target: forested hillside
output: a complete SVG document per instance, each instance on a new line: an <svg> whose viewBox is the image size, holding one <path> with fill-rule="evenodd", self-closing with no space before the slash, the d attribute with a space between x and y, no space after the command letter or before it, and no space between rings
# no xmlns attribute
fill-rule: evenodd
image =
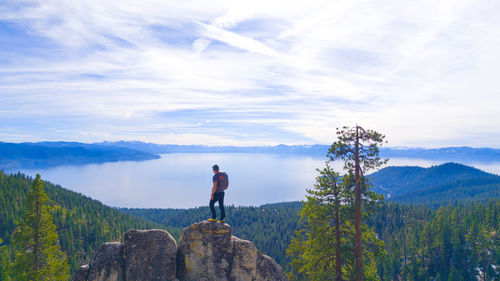
<svg viewBox="0 0 500 281"><path fill-rule="evenodd" d="M500 176L488 173L475 168L455 163L446 163L438 166L433 166L429 168L413 167L388 167L369 175L370 181L374 187L374 191L383 194L387 200L405 203L417 203L435 207L471 200L478 200L486 202L491 198L500 198Z"/></svg>
<svg viewBox="0 0 500 281"><path fill-rule="evenodd" d="M487 203L477 202L470 202L466 204L450 205L437 210L428 208L422 205L409 205L393 203L382 204L374 215L368 219L368 224L373 226L378 236L385 242L387 255L377 262L378 270L381 280L447 280L451 281L498 280L500 265L500 200L491 200Z"/></svg>
<svg viewBox="0 0 500 281"><path fill-rule="evenodd" d="M386 255L377 261L377 269L381 280L435 280L474 280L486 271L486 280L496 280L500 263L500 255L498 251L500 246L499 229L500 199L487 201L473 201L446 206L437 209L421 205L411 205L389 202L381 203L366 221L385 243ZM45 189L51 201L52 211L60 238L62 249L68 254L72 273L83 259L89 260L90 253L103 242L108 241L119 240L128 229L164 228L177 238L182 228L208 218L210 213L208 207L188 209L116 209L108 207L95 200L45 181ZM288 271L290 267L285 252L298 225L298 212L303 204L299 202L290 202L264 205L259 207L226 207L227 221L232 227L233 234L241 238L253 241L262 252L271 256ZM0 239L0 280L4 280L2 270L10 261L12 252L9 248L15 226L14 222L20 218L27 190L32 183L32 179L21 174L9 175L0 172Z"/></svg>
<svg viewBox="0 0 500 281"><path fill-rule="evenodd" d="M85 259L88 263L92 251L102 243L108 241L120 240L125 232L132 228L142 229L151 228L160 228L167 229L163 226L144 219L135 217L104 205L98 201L85 196L65 189L60 186L48 182L44 182L45 189L50 201L52 212L62 248L69 258L71 273L75 272L81 261ZM32 184L33 179L21 174L7 175L0 171L0 238L4 241L0 243L0 268L9 263L11 252L8 247L12 240L12 235L16 226L15 222L20 220L23 211L28 189Z"/></svg>

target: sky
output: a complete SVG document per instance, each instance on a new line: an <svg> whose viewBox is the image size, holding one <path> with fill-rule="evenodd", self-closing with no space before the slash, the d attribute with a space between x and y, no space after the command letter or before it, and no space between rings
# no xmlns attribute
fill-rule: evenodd
<svg viewBox="0 0 500 281"><path fill-rule="evenodd" d="M268 1L206 1L48 0L38 1L0 0L0 142L71 141L89 142L135 140L165 144L249 145L304 144L328 144L335 140L337 127L359 125L385 134L389 146L436 147L453 146L500 147L500 0L437 0Z"/></svg>

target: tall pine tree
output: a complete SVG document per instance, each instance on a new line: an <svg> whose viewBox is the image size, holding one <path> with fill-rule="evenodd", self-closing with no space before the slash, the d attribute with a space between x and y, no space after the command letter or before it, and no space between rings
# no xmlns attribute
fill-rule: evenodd
<svg viewBox="0 0 500 281"><path fill-rule="evenodd" d="M44 190L43 183L38 174L31 188L28 193L25 210L21 221L14 235L15 260L12 266L12 273L14 280L23 281L48 281L69 280L69 268L66 255L61 251L56 230L52 216L49 211L48 198Z"/></svg>
<svg viewBox="0 0 500 281"><path fill-rule="evenodd" d="M349 137L344 130L338 132L340 138L332 146L328 155L329 160L317 179L313 190L307 190L308 195L301 211L300 226L287 251L288 255L292 257L293 278L300 279L305 277L309 280L377 280L375 257L383 252L383 242L378 239L373 230L365 223L361 223L362 218L366 218L372 206L383 197L369 190L369 183L364 178L363 173L372 168L384 162L377 158L378 150L376 144L384 137L372 130L359 135L354 149L349 149ZM345 160L345 169L347 173L341 177L328 164L338 159ZM357 249L361 250L360 257L362 261L357 260ZM358 208L361 200L363 200L363 209ZM369 147L363 147L367 142L372 142ZM350 159L357 159L357 163L351 163Z"/></svg>
<svg viewBox="0 0 500 281"><path fill-rule="evenodd" d="M373 130L366 130L357 125L353 128L345 127L341 130L337 129L338 140L332 145L328 153L329 161L344 160L344 168L350 174L354 175L354 216L355 238L355 261L356 281L361 281L365 280L364 275L363 246L363 229L362 218L365 213L364 206L370 202L366 200L368 192L369 185L365 180L364 175L370 170L385 164L388 160L381 160L378 155L379 151L378 147L384 142L385 136Z"/></svg>
<svg viewBox="0 0 500 281"><path fill-rule="evenodd" d="M320 176L317 177L314 189L307 190L307 199L300 213L301 226L292 240L290 246L287 250L287 254L293 258L292 265L294 269L295 278L302 276L306 277L310 280L332 280L341 281L353 266L352 257L353 249L347 238L353 235L353 226L350 220L352 191L348 189L348 185L344 184L338 174L327 164L326 168L320 171Z"/></svg>

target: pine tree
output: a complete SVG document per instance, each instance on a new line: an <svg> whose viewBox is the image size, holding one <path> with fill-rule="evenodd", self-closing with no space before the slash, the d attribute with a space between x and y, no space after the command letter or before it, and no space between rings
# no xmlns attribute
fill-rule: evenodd
<svg viewBox="0 0 500 281"><path fill-rule="evenodd" d="M354 215L355 237L355 257L356 281L364 281L363 246L363 241L362 218L364 213L363 204L367 202L366 197L369 185L366 184L364 174L370 170L385 164L388 160L381 160L378 155L379 151L378 146L382 144L385 136L372 130L366 130L357 125L353 128L345 127L341 130L337 129L338 141L334 142L328 152L329 161L344 160L344 169L354 176L355 187L354 192Z"/></svg>
<svg viewBox="0 0 500 281"><path fill-rule="evenodd" d="M365 207L361 218L366 218L371 205L383 197L369 190L369 185L367 181L358 179L357 186L354 171L350 170L342 177L332 169L329 163L335 159L330 159L316 180L316 184L312 190L307 190L308 195L301 211L300 226L286 253L293 258L292 266L295 270L295 278L299 279L305 277L310 280L354 280L358 276L354 241L355 235L355 187L361 188ZM378 280L375 257L384 253L383 244L376 236L373 230L364 223L360 223L360 241L363 245L361 258L363 259L362 275L364 280Z"/></svg>
<svg viewBox="0 0 500 281"><path fill-rule="evenodd" d="M12 266L12 272L14 280L23 281L43 281L69 280L69 268L66 255L61 251L56 230L52 216L49 211L48 198L44 190L43 183L38 174L30 190L29 190L22 220L18 225L17 231L14 235L15 260Z"/></svg>
<svg viewBox="0 0 500 281"><path fill-rule="evenodd" d="M308 195L300 214L301 227L296 233L286 253L293 258L292 265L298 274L306 275L311 280L333 280L340 281L352 266L352 254L353 249L346 238L353 235L353 226L348 213L352 212L350 203L352 196L352 192L348 190L348 187L327 163L327 167L320 171L320 176L317 177L314 189L307 190Z"/></svg>

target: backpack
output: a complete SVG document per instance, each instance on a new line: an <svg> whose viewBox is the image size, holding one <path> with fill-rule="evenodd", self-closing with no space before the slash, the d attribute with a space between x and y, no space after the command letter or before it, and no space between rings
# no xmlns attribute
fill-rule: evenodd
<svg viewBox="0 0 500 281"><path fill-rule="evenodd" d="M228 177L227 173L223 172L219 172L221 173L218 173L218 178L220 182L220 186L222 189L223 190L227 190L228 188L229 183L228 181Z"/></svg>

